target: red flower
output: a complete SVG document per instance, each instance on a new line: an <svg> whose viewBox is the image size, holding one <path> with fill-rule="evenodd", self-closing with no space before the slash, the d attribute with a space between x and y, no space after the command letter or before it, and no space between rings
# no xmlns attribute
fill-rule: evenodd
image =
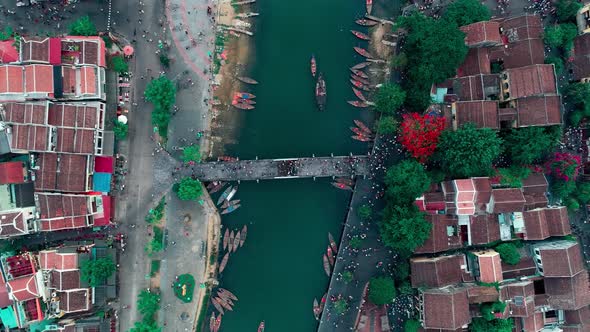
<svg viewBox="0 0 590 332"><path fill-rule="evenodd" d="M409 151L412 156L422 163L426 161L435 151L440 135L445 127L445 121L444 117L438 117L431 115L421 115L417 113L412 113L408 114L404 114L400 132L399 141L405 149Z"/></svg>

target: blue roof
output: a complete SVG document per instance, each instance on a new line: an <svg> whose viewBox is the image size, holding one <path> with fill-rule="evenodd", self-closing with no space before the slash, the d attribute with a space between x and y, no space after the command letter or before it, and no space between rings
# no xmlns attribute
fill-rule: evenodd
<svg viewBox="0 0 590 332"><path fill-rule="evenodd" d="M93 178L93 191L106 193L110 192L111 174L107 173L94 173Z"/></svg>
<svg viewBox="0 0 590 332"><path fill-rule="evenodd" d="M14 311L12 307L5 307L7 308L0 309L0 319L5 327L10 328L14 328L18 327Z"/></svg>

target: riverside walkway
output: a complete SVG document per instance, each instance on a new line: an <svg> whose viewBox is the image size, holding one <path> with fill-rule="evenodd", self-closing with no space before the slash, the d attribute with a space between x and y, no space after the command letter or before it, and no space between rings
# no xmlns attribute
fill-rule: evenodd
<svg viewBox="0 0 590 332"><path fill-rule="evenodd" d="M369 155L352 156L337 156L302 158L272 159L226 161L206 162L180 169L178 175L183 176L193 176L203 181L213 181L217 180L230 181L249 181L269 179L307 178L326 177L363 177L369 175Z"/></svg>

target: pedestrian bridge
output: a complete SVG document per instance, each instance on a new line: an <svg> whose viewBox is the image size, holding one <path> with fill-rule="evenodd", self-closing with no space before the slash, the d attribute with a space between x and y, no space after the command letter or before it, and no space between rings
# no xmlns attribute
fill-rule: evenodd
<svg viewBox="0 0 590 332"><path fill-rule="evenodd" d="M218 180L229 181L246 181L279 179L330 177L346 177L369 176L369 155L351 155L349 156L337 156L302 158L272 159L225 161L208 162L182 167L178 174L182 176L193 176L205 182Z"/></svg>

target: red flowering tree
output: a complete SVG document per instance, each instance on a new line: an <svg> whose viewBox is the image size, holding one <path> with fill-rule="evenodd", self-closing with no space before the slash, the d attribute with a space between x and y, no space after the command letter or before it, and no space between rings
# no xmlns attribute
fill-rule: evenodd
<svg viewBox="0 0 590 332"><path fill-rule="evenodd" d="M581 157L565 152L556 152L550 160L545 165L547 173L555 177L556 179L561 180L566 182L570 181L574 181L578 176L581 165Z"/></svg>
<svg viewBox="0 0 590 332"><path fill-rule="evenodd" d="M439 117L431 115L421 115L417 113L412 113L408 114L404 114L402 123L400 129L400 134L399 141L410 154L419 161L423 163L434 153L441 134L445 127L445 121L444 117Z"/></svg>

